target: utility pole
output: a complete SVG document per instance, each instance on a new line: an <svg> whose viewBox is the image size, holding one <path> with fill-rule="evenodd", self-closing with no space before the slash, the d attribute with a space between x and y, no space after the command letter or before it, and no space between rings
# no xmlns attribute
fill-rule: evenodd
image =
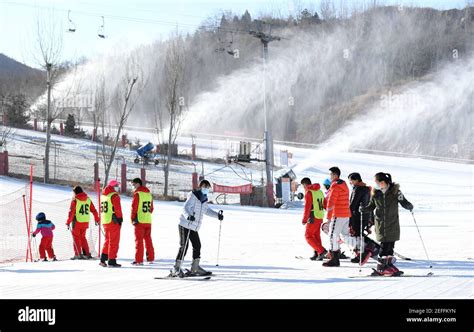
<svg viewBox="0 0 474 332"><path fill-rule="evenodd" d="M266 63L268 55L268 44L275 40L279 41L281 38L270 34L266 34L262 31L250 31L251 35L259 39L262 43L262 52L263 74L263 100L264 122L264 133L265 153L266 175L266 197L269 208L274 206L273 185L273 141L271 131L268 126L267 120L266 99Z"/></svg>

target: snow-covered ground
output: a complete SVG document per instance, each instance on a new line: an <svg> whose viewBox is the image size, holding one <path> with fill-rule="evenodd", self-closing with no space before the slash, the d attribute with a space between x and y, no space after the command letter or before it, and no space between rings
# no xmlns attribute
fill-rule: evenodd
<svg viewBox="0 0 474 332"><path fill-rule="evenodd" d="M212 206L224 210L225 219L222 223L221 245L219 263L216 268L219 221L206 219L200 232L202 247L202 262L204 267L214 272L215 276L209 281L181 280L156 280L152 277L168 275L178 248L178 217L183 203L155 201L153 237L157 259L156 264L135 267L130 264L134 256L134 242L133 229L129 222L123 224L118 261L124 265L121 269L106 269L98 266L97 261L70 261L66 253L60 262L3 264L0 268L0 298L332 298L473 298L474 280L473 226L474 216L474 181L472 165L352 153L338 153L291 148L296 165L294 169L298 177L309 176L315 181L321 181L327 177L327 168L336 165L342 169L344 178L351 172L358 171L369 185L373 184L373 174L379 171L390 172L406 196L415 206L415 216L433 266L434 276L414 278L349 278L369 274L376 261L370 261L360 272L357 265L343 260L340 268L323 268L320 262L298 259L294 256L311 256L311 250L304 240L304 228L301 224L301 207L279 209L233 206ZM401 210L401 241L397 242L395 250L412 258L412 261L398 261L399 268L409 275L426 275L429 271L429 265L413 220L408 212ZM34 191L33 214L44 208L50 208L54 210L59 245L72 253L72 244L64 239L66 214L62 219L60 213L65 213L71 193L69 188L35 184ZM21 191L25 181L0 177L0 195ZM129 215L131 202L129 197L123 197L124 215ZM59 206L45 202L63 202ZM16 194L10 194L2 197L12 198Z"/></svg>

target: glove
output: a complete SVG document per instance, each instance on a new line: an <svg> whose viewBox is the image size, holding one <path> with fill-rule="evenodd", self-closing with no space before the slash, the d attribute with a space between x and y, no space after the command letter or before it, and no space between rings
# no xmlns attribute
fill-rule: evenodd
<svg viewBox="0 0 474 332"><path fill-rule="evenodd" d="M99 226L99 221L95 221L95 226Z"/></svg>
<svg viewBox="0 0 474 332"><path fill-rule="evenodd" d="M218 220L221 221L224 219L223 212L221 209L218 213Z"/></svg>
<svg viewBox="0 0 474 332"><path fill-rule="evenodd" d="M34 233L32 233L32 237L35 237L37 235Z"/></svg>
<svg viewBox="0 0 474 332"><path fill-rule="evenodd" d="M306 221L302 221L302 225L306 225L308 223Z"/></svg>
<svg viewBox="0 0 474 332"><path fill-rule="evenodd" d="M364 208L365 207L361 206L360 205L359 210L360 213L364 213Z"/></svg>
<svg viewBox="0 0 474 332"><path fill-rule="evenodd" d="M412 212L414 208L414 207L411 203L410 206L408 208L409 211Z"/></svg>
<svg viewBox="0 0 474 332"><path fill-rule="evenodd" d="M70 230L70 225L68 224L66 224L67 228L67 230Z"/></svg>
<svg viewBox="0 0 474 332"><path fill-rule="evenodd" d="M191 221L195 221L195 216L193 215L189 215L187 218L187 220Z"/></svg>

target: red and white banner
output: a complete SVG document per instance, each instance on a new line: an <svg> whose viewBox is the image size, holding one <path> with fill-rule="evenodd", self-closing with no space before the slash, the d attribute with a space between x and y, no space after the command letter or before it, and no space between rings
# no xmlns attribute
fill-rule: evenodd
<svg viewBox="0 0 474 332"><path fill-rule="evenodd" d="M239 186L228 186L220 185L213 183L213 192L217 193L238 194L251 194L252 192L252 184L248 184Z"/></svg>

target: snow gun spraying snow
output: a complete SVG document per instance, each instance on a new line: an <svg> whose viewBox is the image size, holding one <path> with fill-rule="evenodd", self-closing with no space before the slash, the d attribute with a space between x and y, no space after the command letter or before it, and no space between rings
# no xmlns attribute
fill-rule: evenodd
<svg viewBox="0 0 474 332"><path fill-rule="evenodd" d="M155 165L159 165L159 161L156 157L152 152L153 151L155 147L153 143L150 142L140 147L136 150L137 154L137 156L134 161L137 164L141 162L145 165L148 165L150 161L153 161Z"/></svg>

